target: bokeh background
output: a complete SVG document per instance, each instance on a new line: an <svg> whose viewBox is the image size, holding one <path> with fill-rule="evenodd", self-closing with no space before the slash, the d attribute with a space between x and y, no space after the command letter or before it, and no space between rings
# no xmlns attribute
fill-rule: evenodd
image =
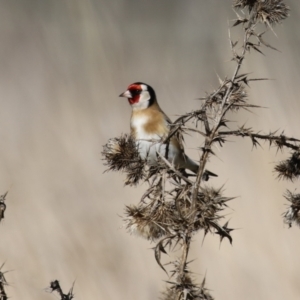
<svg viewBox="0 0 300 300"><path fill-rule="evenodd" d="M4 270L12 270L5 275L10 285L6 290L11 299L54 299L58 297L44 291L51 281L58 278L66 292L75 281L75 299L158 299L168 279L156 263L152 249L154 245L126 233L121 216L126 204L137 203L146 186L134 188L124 187L124 175L105 172L101 155L102 147L108 139L129 131L130 108L126 100L117 97L131 82L142 81L154 86L162 107L173 120L178 115L199 107L199 101L195 100L218 86L218 77L230 76L234 65L229 46L228 25L235 16L230 1L218 0L113 0L0 0L0 141L0 194L8 190L6 215L0 226L0 263L5 262ZM210 160L209 169L219 174L219 178L211 180L209 184L219 187L224 184L226 196L237 196L226 213L232 227L237 229L233 234L233 247L226 240L220 245L218 236L207 236L202 246L203 232L195 236L190 258L195 260L191 267L199 281L206 275L207 286L215 298L224 300L283 299L295 300L300 298L300 228L289 229L283 223L281 215L286 209L283 194L287 187L293 191L299 187L299 180L292 184L277 180L273 170L275 162L287 156L266 145L262 148L252 149L250 141L231 138L224 148L216 149L217 156ZM275 80L253 83L249 90L251 103L267 107L250 113L233 114L231 126L246 124L262 131L281 129L289 136L300 136L299 99L300 63L300 5L298 0L290 0L291 17L275 29L277 36L268 31L264 38L281 51L264 50L266 57L252 51L242 71L253 72L253 77L267 77ZM186 148L189 155L197 160L203 140L198 135L187 138ZM232 36L239 36L239 29L232 29Z"/></svg>

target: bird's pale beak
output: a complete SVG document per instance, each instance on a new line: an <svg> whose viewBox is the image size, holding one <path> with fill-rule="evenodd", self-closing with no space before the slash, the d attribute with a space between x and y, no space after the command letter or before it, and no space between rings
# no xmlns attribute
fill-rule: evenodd
<svg viewBox="0 0 300 300"><path fill-rule="evenodd" d="M132 97L132 95L130 91L128 90L126 90L126 91L120 94L119 97L133 98Z"/></svg>

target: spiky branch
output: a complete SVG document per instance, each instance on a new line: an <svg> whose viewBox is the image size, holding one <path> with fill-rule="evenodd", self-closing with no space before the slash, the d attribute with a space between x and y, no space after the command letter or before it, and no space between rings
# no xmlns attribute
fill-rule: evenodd
<svg viewBox="0 0 300 300"><path fill-rule="evenodd" d="M148 182L149 186L138 204L126 207L126 215L125 220L128 230L156 243L154 248L155 258L159 266L167 273L166 267L162 263L162 254L170 252L175 249L180 249L181 255L169 263L174 268L170 271L173 281L168 281L169 286L164 294L164 300L175 299L213 299L204 286L205 279L200 287L194 282L188 267L188 258L193 234L203 229L204 234L215 233L220 236L221 242L226 237L232 244L231 229L228 225L228 221L222 226L219 221L223 218L222 212L233 197L225 197L221 188L217 189L205 186L204 181L209 179L209 174L206 170L206 166L209 159L214 153L214 147L216 143L222 146L226 141L226 137L231 136L250 138L255 147L260 145L259 140L268 141L270 145L275 146L281 150L286 148L293 152L290 158L278 164L275 168L279 177L292 180L300 176L300 140L273 132L269 134L262 134L244 126L239 126L233 130L228 127L226 116L231 111L237 112L242 109L248 110L261 107L248 103L247 86L251 83L266 78L249 78L247 74L242 74L241 69L247 54L252 50L262 54L262 46L277 50L262 39L263 33L256 33L257 25L262 22L269 28L285 19L288 15L289 9L282 0L236 0L232 3L234 8L248 10L242 19L237 12L237 18L233 23L233 27L241 27L243 31L243 41L239 50L237 50L238 42L230 39L230 45L232 52L232 60L236 65L232 75L220 81L219 88L199 99L201 103L199 109L181 116L172 124L169 135L160 142L168 144L172 136L190 131L201 134L204 138L198 171L196 178L192 178L182 170L178 170L162 156L158 152L158 164L154 167L147 166L147 162L140 159L135 141L129 135L124 135L119 138L112 139L104 146L103 155L110 170L123 170L127 175L126 185L135 185L142 181ZM287 194L287 199L292 203L291 207L284 217L289 226L293 222L299 222L299 199L298 195ZM221 130L226 126L229 130Z"/></svg>
<svg viewBox="0 0 300 300"><path fill-rule="evenodd" d="M61 287L59 281L57 280L55 280L50 282L50 290L51 292L56 291L58 294L60 298L60 300L72 300L74 297L73 291L74 287L74 282L71 288L67 294L64 294Z"/></svg>

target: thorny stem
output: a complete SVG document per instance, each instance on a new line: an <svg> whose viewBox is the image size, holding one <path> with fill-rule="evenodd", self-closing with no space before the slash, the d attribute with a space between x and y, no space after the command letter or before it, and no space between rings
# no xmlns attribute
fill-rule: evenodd
<svg viewBox="0 0 300 300"><path fill-rule="evenodd" d="M200 167L197 176L195 184L195 188L193 192L193 203L192 208L194 212L195 210L196 200L198 191L200 187L202 177L206 163L208 158L212 143L217 134L217 131L224 116L230 107L230 103L225 109L225 106L229 99L233 90L234 83L238 74L247 51L247 44L251 36L251 32L255 24L249 24L248 28L247 28L244 36L244 40L242 49L242 53L238 60L238 62L228 88L222 102L221 106L219 110L219 115L210 135L206 137L204 149L200 161Z"/></svg>
<svg viewBox="0 0 300 300"><path fill-rule="evenodd" d="M241 56L239 56L237 61L237 65L219 109L215 124L211 131L210 131L208 126L205 126L206 132L205 144L204 146L202 156L201 154L199 169L197 175L196 180L193 186L192 200L191 211L191 219L194 223L196 216L196 204L198 192L199 191L205 167L211 151L211 147L215 137L217 136L219 127L222 120L224 116L228 111L233 103L228 103L233 90L234 84L238 75L247 51L247 44L252 34L252 31L255 25L256 24L251 21L250 20L248 26L245 30L244 39L243 43ZM183 244L183 247L179 270L179 278L183 278L185 268L187 264L187 260L190 247L192 231L187 230L185 240ZM205 120L207 120L206 110L205 103L203 109L205 116ZM228 104L226 108L225 106L227 102Z"/></svg>
<svg viewBox="0 0 300 300"><path fill-rule="evenodd" d="M188 234L184 239L183 249L181 258L181 262L179 268L179 277L177 280L180 282L184 281L185 269L187 260L190 247L191 238Z"/></svg>
<svg viewBox="0 0 300 300"><path fill-rule="evenodd" d="M226 135L231 135L245 137L255 138L264 140L268 140L269 142L273 141L279 145L283 145L296 151L299 150L299 146L289 143L286 141L296 142L300 142L300 140L293 138L287 137L283 135L276 136L272 136L272 134L266 135L244 131L245 130L235 130L231 131L219 131L219 136Z"/></svg>

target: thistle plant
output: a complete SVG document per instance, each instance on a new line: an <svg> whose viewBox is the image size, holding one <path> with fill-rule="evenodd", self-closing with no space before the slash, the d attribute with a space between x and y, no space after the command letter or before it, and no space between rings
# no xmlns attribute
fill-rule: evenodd
<svg viewBox="0 0 300 300"><path fill-rule="evenodd" d="M213 91L200 98L200 108L180 116L171 126L170 134L161 142L168 144L172 136L176 134L197 133L203 137L203 144L198 146L201 151L199 162L199 171L195 177L191 176L184 171L176 169L165 157L158 153L158 162L156 166L148 166L146 161L139 157L138 147L131 135L123 135L117 138L110 139L103 149L104 160L109 170L125 172L126 177L125 185L134 186L143 182L147 182L147 188L139 202L126 207L124 221L129 232L134 233L150 241L155 243L154 252L156 262L169 276L167 289L162 295L162 300L177 299L213 299L206 287L204 278L202 284L196 284L190 270L188 258L192 239L197 232L203 231L204 235L211 234L217 234L221 241L227 240L232 243L232 230L229 226L228 220L224 220L224 211L234 197L224 195L223 188L205 185L205 170L209 159L215 155L214 151L216 146L223 146L230 136L247 138L251 141L254 148L265 142L279 150L289 150L289 158L278 163L273 170L277 173L278 178L293 181L299 178L300 172L300 140L275 131L266 133L241 125L232 125L227 118L228 112L257 109L261 106L251 104L248 98L247 89L252 82L266 79L262 78L250 78L249 74L240 72L248 54L252 51L259 53L263 53L264 48L277 49L263 39L264 33L272 28L277 24L282 22L289 14L289 9L283 0L234 0L233 5L237 17L233 22L232 27L238 27L242 33L243 37L240 42L230 39L232 57L235 67L232 75L220 80L219 86ZM294 223L300 225L300 194L294 194L287 190L285 197L291 205L283 216L285 221L290 227ZM163 264L161 259L162 253L176 252L176 257L167 264ZM266 29L262 32L257 31L262 27Z"/></svg>

